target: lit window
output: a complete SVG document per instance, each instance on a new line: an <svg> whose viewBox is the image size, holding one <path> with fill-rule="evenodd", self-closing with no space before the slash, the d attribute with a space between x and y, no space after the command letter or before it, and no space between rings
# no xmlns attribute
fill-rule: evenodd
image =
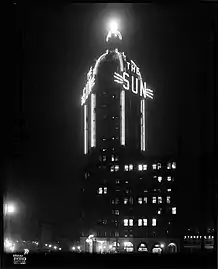
<svg viewBox="0 0 218 269"><path fill-rule="evenodd" d="M162 203L162 197L158 197L158 204Z"/></svg>
<svg viewBox="0 0 218 269"><path fill-rule="evenodd" d="M158 176L158 182L161 182L162 181L162 177L160 176Z"/></svg>
<svg viewBox="0 0 218 269"><path fill-rule="evenodd" d="M124 198L124 204L127 204L128 202L128 198Z"/></svg>
<svg viewBox="0 0 218 269"><path fill-rule="evenodd" d="M138 226L142 226L142 219L138 219Z"/></svg>
<svg viewBox="0 0 218 269"><path fill-rule="evenodd" d="M168 162L167 167L168 170L171 169L171 163L169 163Z"/></svg>
<svg viewBox="0 0 218 269"><path fill-rule="evenodd" d="M147 170L147 164L143 164L143 171Z"/></svg>
<svg viewBox="0 0 218 269"><path fill-rule="evenodd" d="M161 209L158 209L158 214L161 214Z"/></svg>
<svg viewBox="0 0 218 269"><path fill-rule="evenodd" d="M119 210L115 210L115 215L119 215Z"/></svg>
<svg viewBox="0 0 218 269"><path fill-rule="evenodd" d="M119 198L116 198L115 200L115 204L118 204L119 202Z"/></svg>
<svg viewBox="0 0 218 269"><path fill-rule="evenodd" d="M104 194L107 194L107 187L104 187Z"/></svg>
<svg viewBox="0 0 218 269"><path fill-rule="evenodd" d="M144 197L144 203L147 203L148 202L148 198L146 197Z"/></svg>
<svg viewBox="0 0 218 269"><path fill-rule="evenodd" d="M138 171L142 171L143 169L143 168L142 164L139 164L138 167Z"/></svg>
<svg viewBox="0 0 218 269"><path fill-rule="evenodd" d="M117 172L119 169L119 165L115 165L115 171Z"/></svg>
<svg viewBox="0 0 218 269"><path fill-rule="evenodd" d="M142 197L139 197L138 199L138 203L141 204L142 204Z"/></svg>
<svg viewBox="0 0 218 269"><path fill-rule="evenodd" d="M115 160L116 161L118 161L118 157L116 155Z"/></svg>
<svg viewBox="0 0 218 269"><path fill-rule="evenodd" d="M156 203L156 197L152 197L152 203Z"/></svg>
<svg viewBox="0 0 218 269"><path fill-rule="evenodd" d="M111 160L113 163L114 159L114 155L112 155Z"/></svg>
<svg viewBox="0 0 218 269"><path fill-rule="evenodd" d="M133 170L133 165L131 163L129 166L129 171Z"/></svg>
<svg viewBox="0 0 218 269"><path fill-rule="evenodd" d="M107 150L104 148L101 150L104 152Z"/></svg>
<svg viewBox="0 0 218 269"><path fill-rule="evenodd" d="M124 226L128 226L128 219L124 219Z"/></svg>
<svg viewBox="0 0 218 269"><path fill-rule="evenodd" d="M127 179L125 182L125 184L128 184L129 183Z"/></svg>
<svg viewBox="0 0 218 269"><path fill-rule="evenodd" d="M167 179L167 181L171 181L172 180L171 176L168 176Z"/></svg>
<svg viewBox="0 0 218 269"><path fill-rule="evenodd" d="M152 166L153 170L156 170L157 166L158 165L154 164Z"/></svg>
<svg viewBox="0 0 218 269"><path fill-rule="evenodd" d="M126 171L130 170L127 168L129 168L128 165L125 165L124 168L125 172Z"/></svg>
<svg viewBox="0 0 218 269"><path fill-rule="evenodd" d="M129 219L129 226L133 226L133 219Z"/></svg>
<svg viewBox="0 0 218 269"><path fill-rule="evenodd" d="M172 165L172 169L176 169L176 162L173 162Z"/></svg>
<svg viewBox="0 0 218 269"><path fill-rule="evenodd" d="M168 192L171 192L171 189L167 189Z"/></svg>
<svg viewBox="0 0 218 269"><path fill-rule="evenodd" d="M116 180L116 184L119 184L121 182L118 180Z"/></svg>
<svg viewBox="0 0 218 269"><path fill-rule="evenodd" d="M112 137L112 140L116 139L114 138L116 137Z"/></svg>
<svg viewBox="0 0 218 269"><path fill-rule="evenodd" d="M110 171L110 172L114 172L114 166L111 166Z"/></svg>
<svg viewBox="0 0 218 269"><path fill-rule="evenodd" d="M106 156L103 156L103 162L107 161L106 160Z"/></svg>
<svg viewBox="0 0 218 269"><path fill-rule="evenodd" d="M170 201L170 196L167 196L167 202L169 205Z"/></svg>
<svg viewBox="0 0 218 269"><path fill-rule="evenodd" d="M99 188L98 191L99 194L102 194L103 193L103 189L101 188Z"/></svg>
<svg viewBox="0 0 218 269"><path fill-rule="evenodd" d="M144 192L148 192L147 188L146 190L145 188Z"/></svg>
<svg viewBox="0 0 218 269"><path fill-rule="evenodd" d="M176 207L172 207L172 214L176 214Z"/></svg>
<svg viewBox="0 0 218 269"><path fill-rule="evenodd" d="M152 220L152 226L156 226L156 219L154 217Z"/></svg>
<svg viewBox="0 0 218 269"><path fill-rule="evenodd" d="M114 204L115 202L114 198L113 200L112 198L111 203Z"/></svg>
<svg viewBox="0 0 218 269"><path fill-rule="evenodd" d="M147 219L143 219L143 226L147 226Z"/></svg>
<svg viewBox="0 0 218 269"><path fill-rule="evenodd" d="M161 169L161 164L159 163L158 162L157 167L158 170Z"/></svg>
<svg viewBox="0 0 218 269"><path fill-rule="evenodd" d="M125 191L128 195L129 191L127 188Z"/></svg>

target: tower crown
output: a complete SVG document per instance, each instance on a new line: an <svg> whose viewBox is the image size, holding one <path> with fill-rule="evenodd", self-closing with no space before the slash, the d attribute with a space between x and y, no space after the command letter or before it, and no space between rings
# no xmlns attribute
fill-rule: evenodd
<svg viewBox="0 0 218 269"><path fill-rule="evenodd" d="M119 30L118 29L117 23L114 21L112 21L110 25L110 29L106 37L107 47L110 50L118 49L120 45L122 38L122 36Z"/></svg>

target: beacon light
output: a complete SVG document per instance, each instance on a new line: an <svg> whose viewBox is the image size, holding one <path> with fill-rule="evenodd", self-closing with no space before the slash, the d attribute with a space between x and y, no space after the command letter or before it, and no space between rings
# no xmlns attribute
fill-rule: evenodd
<svg viewBox="0 0 218 269"><path fill-rule="evenodd" d="M109 28L110 26L110 30L113 34L114 33L118 31L118 26L117 21L113 20L111 22L110 20Z"/></svg>

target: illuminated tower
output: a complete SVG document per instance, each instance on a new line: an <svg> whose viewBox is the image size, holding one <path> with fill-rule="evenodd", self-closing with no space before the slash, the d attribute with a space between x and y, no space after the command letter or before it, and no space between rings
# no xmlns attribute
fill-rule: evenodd
<svg viewBox="0 0 218 269"><path fill-rule="evenodd" d="M153 98L153 94L152 90L146 88L146 84L143 80L138 66L123 53L119 51L121 45L122 37L115 24L108 33L106 38L107 46L107 51L102 55L98 59L93 67L91 67L87 75L87 83L83 91L81 102L83 106L84 124L84 154L93 152L93 149L98 148L102 145L102 141L107 141L107 145L120 150L121 147L133 151L137 150L143 152L146 150L146 98ZM102 117L107 120L107 124L103 127ZM109 142L109 133L111 133L110 139L115 141Z"/></svg>
<svg viewBox="0 0 218 269"><path fill-rule="evenodd" d="M105 242L109 237L109 245L104 245L105 249L112 248L114 243L118 249L118 244L126 244L126 248L131 247L128 243L122 243L122 238L138 238L153 237L156 226L156 216L160 210L157 206L148 205L152 198L150 194L144 198L145 193L154 186L153 176L149 169L153 170L153 162L149 164L146 159L146 99L153 99L153 91L147 88L142 78L139 67L122 52L122 36L115 23L111 28L106 37L107 49L90 69L87 75L87 82L81 100L83 110L84 146L85 161L82 192L81 196L83 209L81 215L81 240L87 240L85 244L88 251L101 251L103 247L100 242ZM162 199L157 194L156 199L162 203ZM158 185L159 177L154 179ZM156 165L158 170L161 164Z"/></svg>

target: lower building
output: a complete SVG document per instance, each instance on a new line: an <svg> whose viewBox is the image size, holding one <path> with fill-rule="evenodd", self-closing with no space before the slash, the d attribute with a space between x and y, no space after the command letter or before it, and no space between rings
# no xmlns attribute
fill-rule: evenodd
<svg viewBox="0 0 218 269"><path fill-rule="evenodd" d="M96 163L97 157L92 159L94 163L89 163L86 167L84 172L82 194L83 209L81 216L81 235L80 242L82 251L94 252L133 251L140 251L159 252L166 251L175 252L179 251L180 237L178 226L176 173L176 162L174 158L170 157L155 157L146 158L146 161L140 161L133 157L129 162L125 161L120 161L119 156L111 156L110 163L103 161L109 158L100 157L100 161Z"/></svg>

